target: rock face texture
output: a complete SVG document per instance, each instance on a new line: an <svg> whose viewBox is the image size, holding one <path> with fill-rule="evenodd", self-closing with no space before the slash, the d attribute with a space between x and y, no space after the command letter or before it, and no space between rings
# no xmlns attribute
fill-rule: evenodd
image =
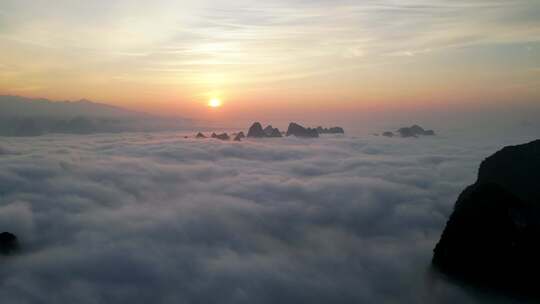
<svg viewBox="0 0 540 304"><path fill-rule="evenodd" d="M259 122L255 122L249 129L248 132L247 137L259 138L266 137L266 134L263 129L261 124Z"/></svg>
<svg viewBox="0 0 540 304"><path fill-rule="evenodd" d="M269 136L273 133L274 129L272 126L273 125L269 125L265 128L264 129L264 133L268 136Z"/></svg>
<svg viewBox="0 0 540 304"><path fill-rule="evenodd" d="M540 271L540 139L523 145L506 147L481 162L477 181L461 193L439 241L434 250L433 265L450 276L479 286L540 298L537 278Z"/></svg>
<svg viewBox="0 0 540 304"><path fill-rule="evenodd" d="M282 135L279 129L277 128L273 128L268 134L267 132L267 136L273 138L278 138L282 137Z"/></svg>
<svg viewBox="0 0 540 304"><path fill-rule="evenodd" d="M417 125L412 125L414 126L400 128L397 132L399 133L401 137L409 137L428 136L432 136L436 133L432 130L425 130L421 127Z"/></svg>
<svg viewBox="0 0 540 304"><path fill-rule="evenodd" d="M5 255L9 255L14 253L18 250L19 246L17 237L13 234L9 232L3 232L1 233L0 234L0 254Z"/></svg>
<svg viewBox="0 0 540 304"><path fill-rule="evenodd" d="M286 135L289 136L293 135L297 137L310 137L314 138L315 137L319 137L319 134L316 129L306 128L298 124L294 123L290 123L287 131Z"/></svg>
<svg viewBox="0 0 540 304"><path fill-rule="evenodd" d="M234 141L240 141L245 138L245 136L244 132L240 132L234 137Z"/></svg>
<svg viewBox="0 0 540 304"><path fill-rule="evenodd" d="M230 136L226 133L222 133L218 135L213 134L212 138L217 138L215 139L223 140L225 141L230 140Z"/></svg>

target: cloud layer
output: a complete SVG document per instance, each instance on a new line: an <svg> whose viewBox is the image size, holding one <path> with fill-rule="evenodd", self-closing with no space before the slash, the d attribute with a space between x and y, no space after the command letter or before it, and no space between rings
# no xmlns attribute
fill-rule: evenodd
<svg viewBox="0 0 540 304"><path fill-rule="evenodd" d="M462 187L473 182L479 161L500 147L500 141L438 138L412 140L371 137L324 137L318 140L295 139L249 140L241 143L185 139L177 134L124 134L79 137L73 136L44 136L36 139L6 138L0 145L0 229L17 233L24 249L19 256L0 259L0 298L9 303L119 303L403 303L473 301L456 287L430 280L429 267L431 251ZM514 138L504 143L516 143L523 139Z"/></svg>

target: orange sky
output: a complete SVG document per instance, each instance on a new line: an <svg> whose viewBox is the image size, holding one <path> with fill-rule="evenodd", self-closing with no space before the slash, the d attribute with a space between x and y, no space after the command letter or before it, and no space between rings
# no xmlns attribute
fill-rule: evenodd
<svg viewBox="0 0 540 304"><path fill-rule="evenodd" d="M538 103L540 95L540 8L536 1L473 1L463 2L408 0L399 2L391 1L269 1L264 4L254 1L158 1L154 3L126 1L7 1L0 3L0 93L63 100L89 99L153 113L216 120L236 119L254 115L276 117L283 113L323 115L329 113L457 107L466 108L471 104ZM206 105L211 98L218 98L224 103L220 109L211 109Z"/></svg>

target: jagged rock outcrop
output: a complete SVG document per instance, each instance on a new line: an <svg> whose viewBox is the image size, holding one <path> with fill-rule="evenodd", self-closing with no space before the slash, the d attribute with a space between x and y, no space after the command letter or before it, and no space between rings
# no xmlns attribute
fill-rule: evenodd
<svg viewBox="0 0 540 304"><path fill-rule="evenodd" d="M279 129L277 128L273 128L272 125L268 125L264 130L264 132L266 135L266 137L277 138L282 137L282 135Z"/></svg>
<svg viewBox="0 0 540 304"><path fill-rule="evenodd" d="M341 127L332 127L328 129L328 133L333 134L344 134L345 132L343 128Z"/></svg>
<svg viewBox="0 0 540 304"><path fill-rule="evenodd" d="M401 128L397 131L401 137L409 137L428 136L432 136L436 133L432 130L426 130L421 127L417 125L414 125L410 127L405 127Z"/></svg>
<svg viewBox="0 0 540 304"><path fill-rule="evenodd" d="M247 137L259 138L266 137L266 134L263 129L261 124L259 122L255 122L249 129L248 132Z"/></svg>
<svg viewBox="0 0 540 304"><path fill-rule="evenodd" d="M234 140L235 141L240 141L245 138L245 136L244 132L239 132L239 133L235 135Z"/></svg>
<svg viewBox="0 0 540 304"><path fill-rule="evenodd" d="M506 147L484 160L480 166L477 181L462 192L457 201L439 241L434 249L433 266L452 277L477 285L534 297L540 299L540 293L537 287L537 277L540 271L540 139L527 144Z"/></svg>
<svg viewBox="0 0 540 304"><path fill-rule="evenodd" d="M226 133L217 134L213 133L211 137L219 140L225 140L223 141L230 140L230 136Z"/></svg>
<svg viewBox="0 0 540 304"><path fill-rule="evenodd" d="M203 133L199 132L195 137L198 139L202 139L207 138Z"/></svg>
<svg viewBox="0 0 540 304"><path fill-rule="evenodd" d="M338 127L324 128L322 126L318 126L316 129L319 134L344 134L345 132L343 128L342 127Z"/></svg>
<svg viewBox="0 0 540 304"><path fill-rule="evenodd" d="M247 137L262 138L264 137L277 138L283 137L283 135L289 136L293 135L297 137L319 137L319 134L344 134L344 128L338 127L324 128L320 126L316 129L310 128L306 128L296 123L290 123L288 129L286 133L281 132L278 128L275 128L271 125L269 125L263 129L261 124L258 122L254 122L248 131Z"/></svg>
<svg viewBox="0 0 540 304"><path fill-rule="evenodd" d="M0 233L0 254L5 255L9 255L14 253L18 250L19 246L18 240L16 236L13 234L9 232L4 232Z"/></svg>
<svg viewBox="0 0 540 304"><path fill-rule="evenodd" d="M306 128L298 124L294 123L291 122L286 133L286 136L290 136L293 135L297 137L310 137L312 138L319 137L319 134L316 129Z"/></svg>
<svg viewBox="0 0 540 304"><path fill-rule="evenodd" d="M277 128L273 128L271 132L268 135L268 137L274 138L278 138L283 137L281 131Z"/></svg>
<svg viewBox="0 0 540 304"><path fill-rule="evenodd" d="M274 130L275 129L271 126L273 125L269 125L265 128L263 129L265 130L263 130L266 135L266 136L270 136Z"/></svg>
<svg viewBox="0 0 540 304"><path fill-rule="evenodd" d="M268 137L282 137L282 134L278 128L273 128L272 125L268 125L267 127L263 129L260 123L256 122L249 128L249 129L247 137L261 138Z"/></svg>
<svg viewBox="0 0 540 304"><path fill-rule="evenodd" d="M275 128L271 125L269 125L263 129L261 124L258 122L254 122L248 131L247 137L261 138L265 137L276 138L283 137L283 135L289 136L293 135L299 137L319 137L319 134L344 134L344 128L338 127L324 128L320 126L316 129L310 128L306 128L296 123L290 123L288 129L286 133L281 132L278 128Z"/></svg>

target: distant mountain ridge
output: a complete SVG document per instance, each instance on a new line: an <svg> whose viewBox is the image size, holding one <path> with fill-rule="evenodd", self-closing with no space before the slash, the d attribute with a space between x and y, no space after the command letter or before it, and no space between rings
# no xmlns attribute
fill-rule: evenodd
<svg viewBox="0 0 540 304"><path fill-rule="evenodd" d="M37 99L5 95L0 95L0 136L36 136L51 133L85 134L119 132L135 132L179 130L189 130L195 123L192 119L180 118L162 117L95 102L83 99L78 101L51 101L47 99Z"/></svg>
<svg viewBox="0 0 540 304"><path fill-rule="evenodd" d="M53 101L41 98L27 98L18 96L4 95L0 95L0 116L17 116L21 117L34 116L61 117L65 118L70 117L82 116L101 117L125 117L148 116L153 116L148 114L125 109L107 104L99 103L84 99L77 101Z"/></svg>

